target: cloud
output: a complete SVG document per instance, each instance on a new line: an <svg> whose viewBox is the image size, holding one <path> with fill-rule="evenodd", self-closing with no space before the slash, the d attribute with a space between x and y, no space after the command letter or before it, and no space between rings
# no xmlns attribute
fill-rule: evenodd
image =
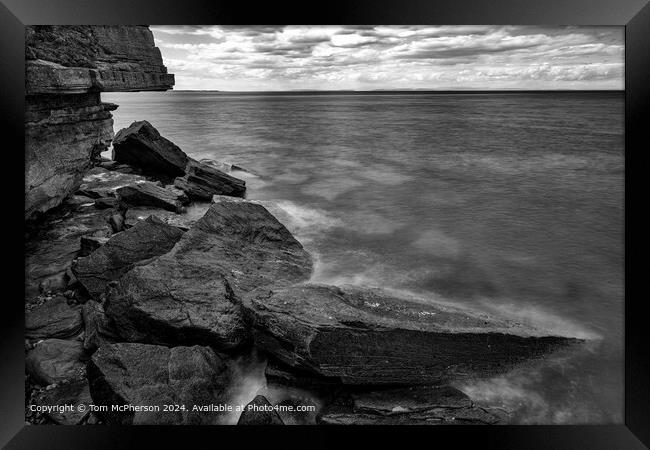
<svg viewBox="0 0 650 450"><path fill-rule="evenodd" d="M622 27L461 26L362 26L151 26L155 39L171 72L176 74L177 89L256 90L317 89L623 89L624 40Z"/></svg>

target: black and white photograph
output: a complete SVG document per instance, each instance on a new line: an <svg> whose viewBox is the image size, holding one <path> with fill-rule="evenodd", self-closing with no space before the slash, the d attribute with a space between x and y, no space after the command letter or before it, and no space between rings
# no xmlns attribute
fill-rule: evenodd
<svg viewBox="0 0 650 450"><path fill-rule="evenodd" d="M31 425L488 425L620 425L624 424L625 187L625 30L623 26L537 25L332 25L29 25L25 27L24 205L25 209L25 422Z"/></svg>

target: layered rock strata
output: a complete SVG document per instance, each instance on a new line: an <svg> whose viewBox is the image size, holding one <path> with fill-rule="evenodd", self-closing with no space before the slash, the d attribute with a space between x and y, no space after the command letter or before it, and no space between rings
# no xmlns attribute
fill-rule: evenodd
<svg viewBox="0 0 650 450"><path fill-rule="evenodd" d="M60 204L65 197L77 189L86 170L90 168L101 152L107 149L113 137L112 111L117 105L101 103L100 91L168 90L174 85L173 75L167 73L159 51L155 46L152 33L146 26L27 26L26 30L25 169L25 218L32 218Z"/></svg>
<svg viewBox="0 0 650 450"><path fill-rule="evenodd" d="M477 312L430 303L422 303L398 298L380 290L307 284L256 290L244 297L243 306L257 346L267 351L287 365L323 376L338 379L345 384L379 385L386 384L437 384L453 379L490 376L504 372L519 363L541 356L580 340L556 335L508 320Z"/></svg>
<svg viewBox="0 0 650 450"><path fill-rule="evenodd" d="M320 412L316 423L330 425L490 425L504 422L507 417L502 411L486 409L474 404L466 394L450 386L427 386L354 393L334 401Z"/></svg>

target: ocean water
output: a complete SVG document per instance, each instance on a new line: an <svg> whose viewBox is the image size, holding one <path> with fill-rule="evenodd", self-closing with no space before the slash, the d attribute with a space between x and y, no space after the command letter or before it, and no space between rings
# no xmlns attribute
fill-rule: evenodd
<svg viewBox="0 0 650 450"><path fill-rule="evenodd" d="M516 423L623 423L624 186L624 98L622 93L494 93L433 94L427 93L319 95L305 94L240 94L174 91L161 93L103 93L103 100L121 105L114 113L115 131L144 118L195 159L210 158L242 166L250 172L234 173L247 181L247 198L263 202L317 258L314 281L379 286L409 295L510 315L525 323L589 340L583 347L550 356L493 379L466 381L457 385L481 403L513 410Z"/></svg>

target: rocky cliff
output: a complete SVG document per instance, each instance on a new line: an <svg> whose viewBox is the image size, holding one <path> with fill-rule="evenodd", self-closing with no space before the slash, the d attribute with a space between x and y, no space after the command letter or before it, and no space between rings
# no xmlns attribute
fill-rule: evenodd
<svg viewBox="0 0 650 450"><path fill-rule="evenodd" d="M25 218L31 218L60 204L65 197L78 188L85 172L100 153L108 148L113 137L113 124L111 112L117 106L101 102L100 91L115 91L168 90L174 85L174 76L167 73L159 49L155 47L153 35L147 26L26 26L25 129Z"/></svg>

